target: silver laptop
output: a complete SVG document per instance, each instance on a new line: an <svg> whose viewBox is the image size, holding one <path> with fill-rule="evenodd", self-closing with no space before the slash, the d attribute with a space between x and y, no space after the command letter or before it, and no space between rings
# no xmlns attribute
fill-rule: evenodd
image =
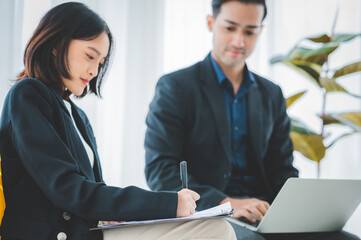
<svg viewBox="0 0 361 240"><path fill-rule="evenodd" d="M308 232L316 232L337 231L341 230L347 221L358 206L361 201L361 180L317 179L289 178L280 191L262 220L255 226L246 223L233 218L227 219L232 222L246 227L254 231L262 233L285 233Z"/></svg>

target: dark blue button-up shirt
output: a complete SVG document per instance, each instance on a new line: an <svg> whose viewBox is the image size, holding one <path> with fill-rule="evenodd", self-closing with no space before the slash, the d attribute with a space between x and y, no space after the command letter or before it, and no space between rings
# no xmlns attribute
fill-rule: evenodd
<svg viewBox="0 0 361 240"><path fill-rule="evenodd" d="M257 195L256 191L257 187L257 180L254 174L254 172L247 159L248 136L247 123L247 100L246 96L255 80L253 74L248 69L246 65L244 70L242 83L236 95L234 95L234 90L232 85L212 56L211 60L216 73L220 88L221 88L224 96L225 106L229 129L229 135L231 138L232 160L232 172L230 180L226 190L226 193L232 196L238 196L249 195L247 196Z"/></svg>

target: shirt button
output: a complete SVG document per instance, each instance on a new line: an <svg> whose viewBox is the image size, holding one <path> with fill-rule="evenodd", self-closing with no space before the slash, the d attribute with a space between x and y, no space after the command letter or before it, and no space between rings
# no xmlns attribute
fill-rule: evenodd
<svg viewBox="0 0 361 240"><path fill-rule="evenodd" d="M234 103L237 103L237 99L236 100L235 98Z"/></svg>
<svg viewBox="0 0 361 240"><path fill-rule="evenodd" d="M63 232L59 232L57 236L57 239L60 240L66 240L67 239L67 235Z"/></svg>
<svg viewBox="0 0 361 240"><path fill-rule="evenodd" d="M225 180L227 177L227 173L225 173L224 176Z"/></svg>
<svg viewBox="0 0 361 240"><path fill-rule="evenodd" d="M239 129L236 125L234 128L235 131L238 131Z"/></svg>
<svg viewBox="0 0 361 240"><path fill-rule="evenodd" d="M69 212L65 211L64 213L63 211L63 216L64 220L68 220L67 221L71 219L71 214Z"/></svg>

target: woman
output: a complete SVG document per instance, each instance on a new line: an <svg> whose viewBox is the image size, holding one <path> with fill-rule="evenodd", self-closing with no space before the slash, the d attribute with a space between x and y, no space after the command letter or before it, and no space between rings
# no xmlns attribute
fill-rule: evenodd
<svg viewBox="0 0 361 240"><path fill-rule="evenodd" d="M95 13L80 3L65 3L51 9L42 19L25 49L24 60L25 68L19 75L16 83L9 92L5 100L0 125L0 151L2 158L3 181L6 206L0 232L3 239L103 239L101 231L89 231L90 228L96 227L99 220L122 221L189 216L194 212L199 195L191 190L182 190L178 192L151 192L135 187L118 188L105 185L102 179L100 164L92 129L84 112L69 99L70 94L81 97L90 91L98 96L102 80L108 67L113 45L112 35L104 21ZM192 233L188 230L202 227L204 231L216 229L223 233L208 233L202 236L225 239L234 237L232 230L223 220L209 220L197 222L189 222L185 224L162 224L149 227L125 228L117 234L124 239L132 239L147 231L145 239L155 239L160 234L179 228L168 239L184 237L196 238L201 236L199 231Z"/></svg>

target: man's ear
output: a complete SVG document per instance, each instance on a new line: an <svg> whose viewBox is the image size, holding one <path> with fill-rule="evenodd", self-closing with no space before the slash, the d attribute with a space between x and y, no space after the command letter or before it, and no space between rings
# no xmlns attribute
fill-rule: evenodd
<svg viewBox="0 0 361 240"><path fill-rule="evenodd" d="M208 29L211 33L213 29L214 20L214 17L211 15L207 15L207 23Z"/></svg>

